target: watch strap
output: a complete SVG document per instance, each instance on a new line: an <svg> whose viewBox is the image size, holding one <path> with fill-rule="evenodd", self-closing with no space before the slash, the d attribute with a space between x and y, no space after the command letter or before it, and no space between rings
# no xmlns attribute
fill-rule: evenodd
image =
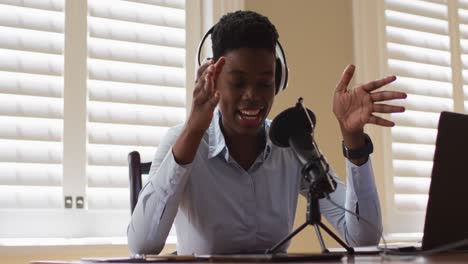
<svg viewBox="0 0 468 264"><path fill-rule="evenodd" d="M364 133L365 139L365 144L363 147L356 149L348 149L345 145L343 140L342 142L342 146L343 154L346 158L351 159L357 159L365 157L368 157L372 152L373 154L373 144L368 134Z"/></svg>

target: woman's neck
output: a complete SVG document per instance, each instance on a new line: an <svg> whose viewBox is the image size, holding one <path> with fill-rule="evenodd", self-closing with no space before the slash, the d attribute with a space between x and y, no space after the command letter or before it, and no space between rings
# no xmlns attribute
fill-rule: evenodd
<svg viewBox="0 0 468 264"><path fill-rule="evenodd" d="M266 143L265 140L265 130L261 129L255 134L239 134L225 129L221 126L227 147L232 158L247 171L253 164L257 158L264 148Z"/></svg>

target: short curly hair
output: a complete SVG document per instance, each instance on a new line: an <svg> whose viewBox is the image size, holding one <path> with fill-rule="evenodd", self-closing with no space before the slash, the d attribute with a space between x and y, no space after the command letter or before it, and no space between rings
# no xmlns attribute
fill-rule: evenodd
<svg viewBox="0 0 468 264"><path fill-rule="evenodd" d="M275 47L279 36L275 26L271 23L267 17L252 11L237 11L224 15L214 27L211 35L213 55L215 60L224 55L229 51L245 47L250 48L260 48L269 50L275 53Z"/></svg>

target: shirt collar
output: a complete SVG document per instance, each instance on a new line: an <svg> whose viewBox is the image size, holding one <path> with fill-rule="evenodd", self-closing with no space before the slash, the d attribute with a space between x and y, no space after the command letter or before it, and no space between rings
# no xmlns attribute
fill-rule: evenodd
<svg viewBox="0 0 468 264"><path fill-rule="evenodd" d="M208 137L209 135L208 144L209 148L208 153L208 158L210 159L216 156L225 149L228 157L227 148L225 141L224 136L221 130L220 124L221 120L221 114L218 107L214 110L212 121L208 129Z"/></svg>
<svg viewBox="0 0 468 264"><path fill-rule="evenodd" d="M208 144L209 148L208 153L208 160L220 154L224 154L225 161L229 161L230 158L228 149L226 145L224 136L221 129L220 124L222 116L220 112L218 106L214 111L212 120L210 125L207 131L209 139L208 140ZM270 155L272 143L268 136L268 134L271 122L270 120L266 120L264 124L265 129L266 143L264 150L263 149L262 161L266 159Z"/></svg>

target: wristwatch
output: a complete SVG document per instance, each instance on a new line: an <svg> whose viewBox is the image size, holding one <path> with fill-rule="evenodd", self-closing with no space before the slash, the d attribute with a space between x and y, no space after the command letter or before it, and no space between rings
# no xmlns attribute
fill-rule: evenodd
<svg viewBox="0 0 468 264"><path fill-rule="evenodd" d="M342 142L342 146L343 154L346 158L351 159L357 159L365 157L368 157L372 152L373 154L373 144L368 134L364 134L365 138L365 144L363 147L356 149L348 149L345 145L343 140Z"/></svg>

